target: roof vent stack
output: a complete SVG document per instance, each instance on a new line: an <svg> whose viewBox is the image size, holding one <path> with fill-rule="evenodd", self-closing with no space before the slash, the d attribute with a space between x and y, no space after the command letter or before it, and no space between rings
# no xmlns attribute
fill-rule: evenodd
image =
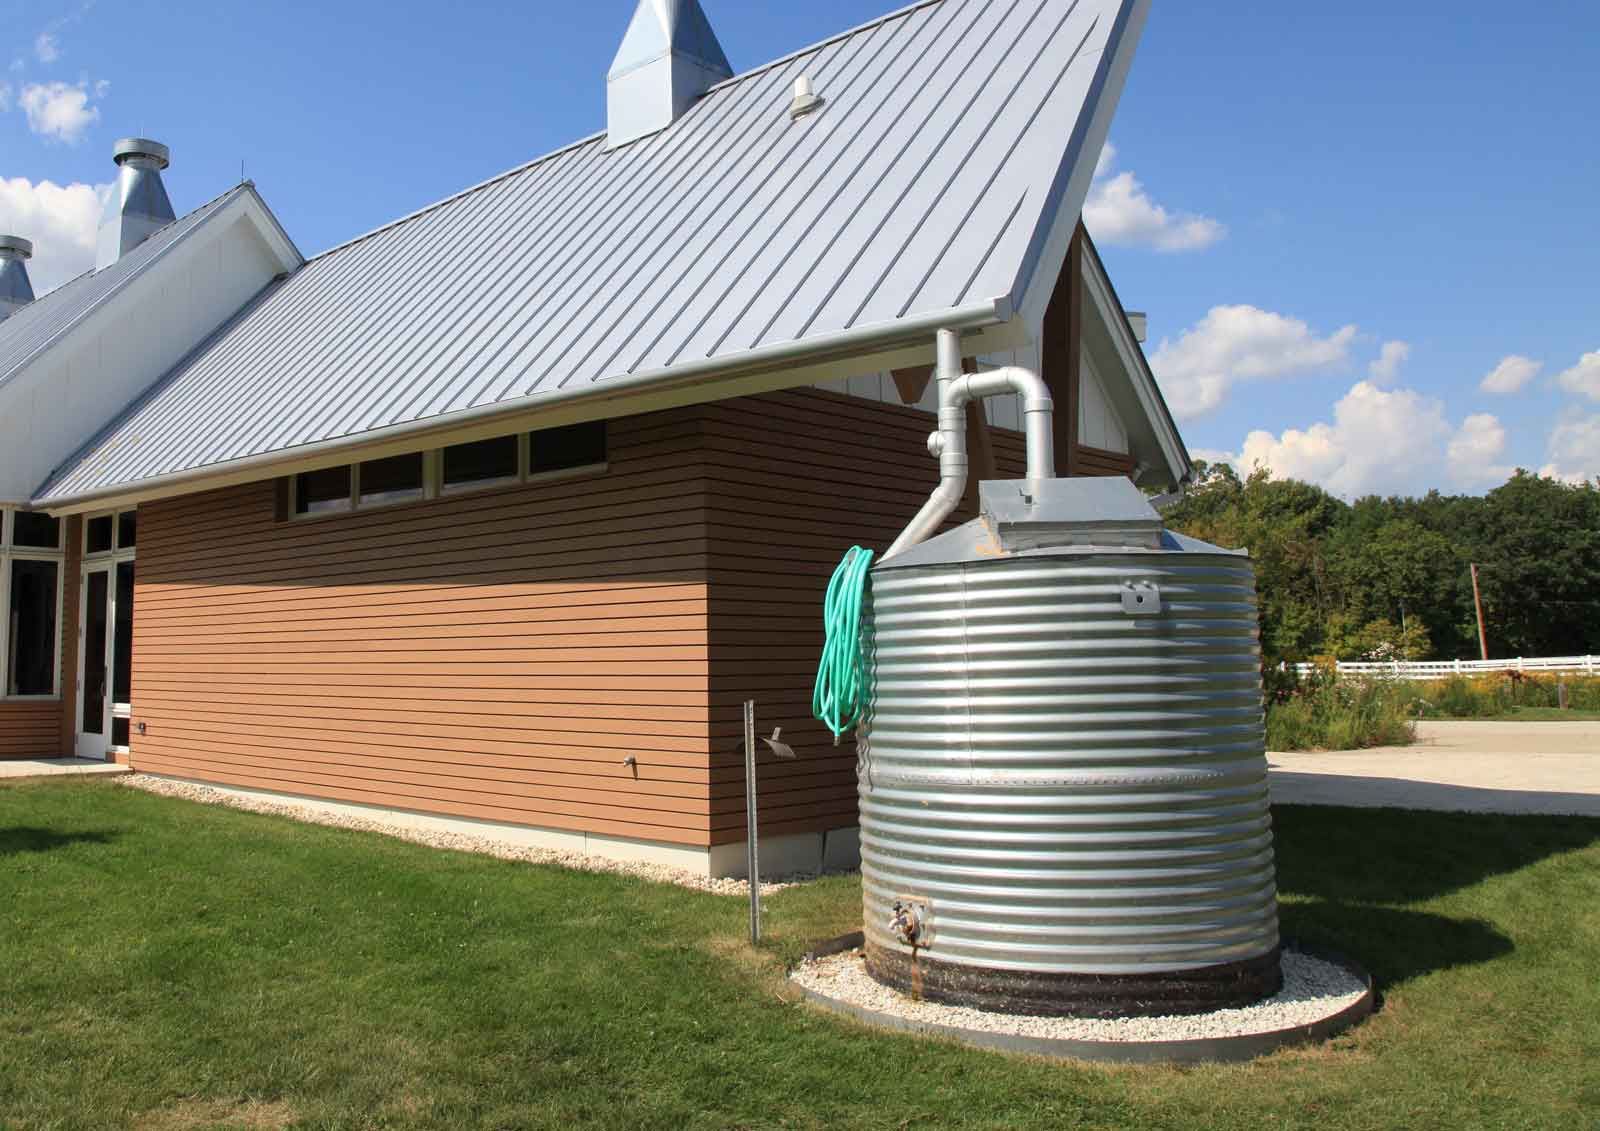
<svg viewBox="0 0 1600 1131"><path fill-rule="evenodd" d="M107 202L98 231L96 270L109 267L159 229L176 219L160 173L170 164L170 152L165 145L145 138L125 138L116 142L112 158L121 170Z"/></svg>
<svg viewBox="0 0 1600 1131"><path fill-rule="evenodd" d="M797 79L789 112L792 119L798 119L821 108L824 100L816 94L811 79L806 74Z"/></svg>
<svg viewBox="0 0 1600 1131"><path fill-rule="evenodd" d="M30 241L14 235L0 235L0 322L34 300L35 296L25 262L32 256L33 246Z"/></svg>
<svg viewBox="0 0 1600 1131"><path fill-rule="evenodd" d="M613 149L662 130L683 115L695 101L717 83L732 76L732 68L697 0L640 0L607 78L608 130L607 149Z"/></svg>

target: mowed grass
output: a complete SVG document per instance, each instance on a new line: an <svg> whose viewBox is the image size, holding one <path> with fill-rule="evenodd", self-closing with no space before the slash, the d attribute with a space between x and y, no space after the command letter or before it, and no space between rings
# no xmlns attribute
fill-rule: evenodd
<svg viewBox="0 0 1600 1131"><path fill-rule="evenodd" d="M510 863L147 795L104 781L0 786L0 1126L7 1128L832 1128L1586 1128L1600 1126L1600 821L1288 808L1276 813L1285 931L1364 958L1385 992L1382 1012L1334 1044L1231 1067L1133 1069L1047 1063L871 1032L796 1003L783 982L784 967L812 941L857 925L859 881L841 876L783 892L769 900L769 946L746 948L744 902L635 880Z"/></svg>

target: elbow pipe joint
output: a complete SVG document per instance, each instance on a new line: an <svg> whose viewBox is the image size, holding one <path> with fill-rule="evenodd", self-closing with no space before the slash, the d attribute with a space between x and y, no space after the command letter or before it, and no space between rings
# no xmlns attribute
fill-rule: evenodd
<svg viewBox="0 0 1600 1131"><path fill-rule="evenodd" d="M940 461L941 481L932 495L880 560L884 562L933 535L959 504L965 493L969 472L966 439L966 404L993 396L1015 393L1022 397L1025 423L1028 479L1035 482L1054 478L1054 401L1042 377L1016 365L974 374L963 373L959 337L954 331L940 330L937 341L937 373L939 397L938 428L928 439L928 450Z"/></svg>

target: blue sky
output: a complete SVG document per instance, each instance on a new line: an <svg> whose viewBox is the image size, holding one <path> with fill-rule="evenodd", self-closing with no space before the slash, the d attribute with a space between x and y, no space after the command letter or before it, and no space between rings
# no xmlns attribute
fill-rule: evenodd
<svg viewBox="0 0 1600 1131"><path fill-rule="evenodd" d="M1156 0L1087 215L1124 302L1150 312L1150 354L1192 449L1316 480L1340 492L1486 489L1518 465L1569 476L1600 476L1600 149L1594 145L1600 97L1592 77L1600 5L1561 0L1518 6L1494 3L1197 4ZM70 3L0 0L0 228L21 228L41 245L32 268L42 288L83 267L112 140L141 131L173 147L168 186L180 213L230 186L243 166L305 252L314 252L604 126L604 76L634 0L520 4L341 1L333 4ZM734 66L741 70L883 13L891 0L819 0L771 5L702 0Z"/></svg>

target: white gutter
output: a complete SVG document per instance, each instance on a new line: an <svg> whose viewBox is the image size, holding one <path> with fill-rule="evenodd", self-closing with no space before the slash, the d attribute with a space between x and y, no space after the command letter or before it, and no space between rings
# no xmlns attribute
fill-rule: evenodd
<svg viewBox="0 0 1600 1131"><path fill-rule="evenodd" d="M37 509L75 513L126 496L157 497L165 490L247 471L261 470L260 478L271 478L273 467L404 438L436 433L584 399L599 404L645 391L657 392L707 384L736 376L783 369L801 361L843 360L872 351L912 344L932 332L949 328L973 329L1009 321L1013 312L1008 296L895 321L848 329L827 336L776 343L735 354L639 372L531 397L514 399L277 450L90 490L40 496L31 503ZM46 485L63 476L58 469ZM104 441L104 431L93 443Z"/></svg>
<svg viewBox="0 0 1600 1131"><path fill-rule="evenodd" d="M964 498L969 476L969 461L966 445L966 405L988 397L1014 393L1022 396L1026 438L1027 478L1031 484L1055 478L1053 443L1053 399L1042 377L1028 370L1013 366L972 374L963 373L959 334L944 327L937 334L937 374L939 394L938 430L929 436L928 450L940 459L941 478L938 487L879 561L887 561L934 534Z"/></svg>

